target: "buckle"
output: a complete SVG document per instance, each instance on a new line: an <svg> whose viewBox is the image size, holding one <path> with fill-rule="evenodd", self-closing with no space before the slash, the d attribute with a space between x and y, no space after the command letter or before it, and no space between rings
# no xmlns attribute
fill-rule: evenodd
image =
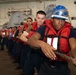
<svg viewBox="0 0 76 75"><path fill-rule="evenodd" d="M50 68L55 68L57 67L53 65L49 65L52 67Z"/></svg>

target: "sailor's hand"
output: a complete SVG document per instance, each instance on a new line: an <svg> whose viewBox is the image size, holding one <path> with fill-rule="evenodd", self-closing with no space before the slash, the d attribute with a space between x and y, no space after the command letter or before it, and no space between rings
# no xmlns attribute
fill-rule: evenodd
<svg viewBox="0 0 76 75"><path fill-rule="evenodd" d="M52 60L55 60L56 56L54 52L54 50L57 50L48 44L47 43L43 43L41 48L43 53L46 55L44 56L46 56Z"/></svg>

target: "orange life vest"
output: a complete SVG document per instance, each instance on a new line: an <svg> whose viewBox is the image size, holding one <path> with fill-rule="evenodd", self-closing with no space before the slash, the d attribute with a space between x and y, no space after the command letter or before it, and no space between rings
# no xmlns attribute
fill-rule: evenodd
<svg viewBox="0 0 76 75"><path fill-rule="evenodd" d="M1 36L6 36L6 31L8 30L4 29L1 31Z"/></svg>
<svg viewBox="0 0 76 75"><path fill-rule="evenodd" d="M28 27L28 26L25 22L24 27L23 31L24 29L25 31Z"/></svg>
<svg viewBox="0 0 76 75"><path fill-rule="evenodd" d="M68 39L70 35L70 28L72 28L72 26L67 22L65 22L65 24L62 29L60 29L57 33L56 30L53 28L52 23L51 21L50 24L46 25L45 35L44 40L46 42L58 50L58 51L67 55L69 55L70 48L69 44L69 40ZM61 60L61 58L59 56L60 59L59 60ZM56 60L58 60L58 57L57 58Z"/></svg>
<svg viewBox="0 0 76 75"><path fill-rule="evenodd" d="M28 38L31 37L38 28L37 22L33 22L32 28L28 36ZM45 20L43 24L44 25L50 25L50 20Z"/></svg>
<svg viewBox="0 0 76 75"><path fill-rule="evenodd" d="M32 28L30 32L28 33L30 34L26 37L29 38L35 33L33 32L37 32L36 31L39 27L38 28L37 22L33 22L32 24ZM49 25L50 24L50 20L45 20L43 24L44 25ZM26 44L26 43L27 42L23 43Z"/></svg>
<svg viewBox="0 0 76 75"><path fill-rule="evenodd" d="M34 22L32 26L32 28L30 32L29 33L28 38L32 36L37 29L38 29L37 22Z"/></svg>

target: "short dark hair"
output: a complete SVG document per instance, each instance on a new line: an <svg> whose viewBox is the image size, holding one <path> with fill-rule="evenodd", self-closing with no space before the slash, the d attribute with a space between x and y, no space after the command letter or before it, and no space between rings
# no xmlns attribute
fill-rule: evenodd
<svg viewBox="0 0 76 75"><path fill-rule="evenodd" d="M29 19L31 19L32 22L34 20L30 17L26 18Z"/></svg>
<svg viewBox="0 0 76 75"><path fill-rule="evenodd" d="M37 15L38 14L42 14L46 16L46 15L45 11L41 10L40 10L35 14Z"/></svg>
<svg viewBox="0 0 76 75"><path fill-rule="evenodd" d="M20 25L24 25L23 21L22 23L21 21Z"/></svg>

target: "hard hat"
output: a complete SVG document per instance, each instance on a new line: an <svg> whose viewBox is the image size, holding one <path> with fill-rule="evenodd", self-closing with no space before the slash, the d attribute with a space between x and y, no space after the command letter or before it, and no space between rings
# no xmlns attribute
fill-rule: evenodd
<svg viewBox="0 0 76 75"><path fill-rule="evenodd" d="M52 15L51 17L63 19L65 20L68 19L68 13L67 9L63 6L61 5L56 6L53 10Z"/></svg>

